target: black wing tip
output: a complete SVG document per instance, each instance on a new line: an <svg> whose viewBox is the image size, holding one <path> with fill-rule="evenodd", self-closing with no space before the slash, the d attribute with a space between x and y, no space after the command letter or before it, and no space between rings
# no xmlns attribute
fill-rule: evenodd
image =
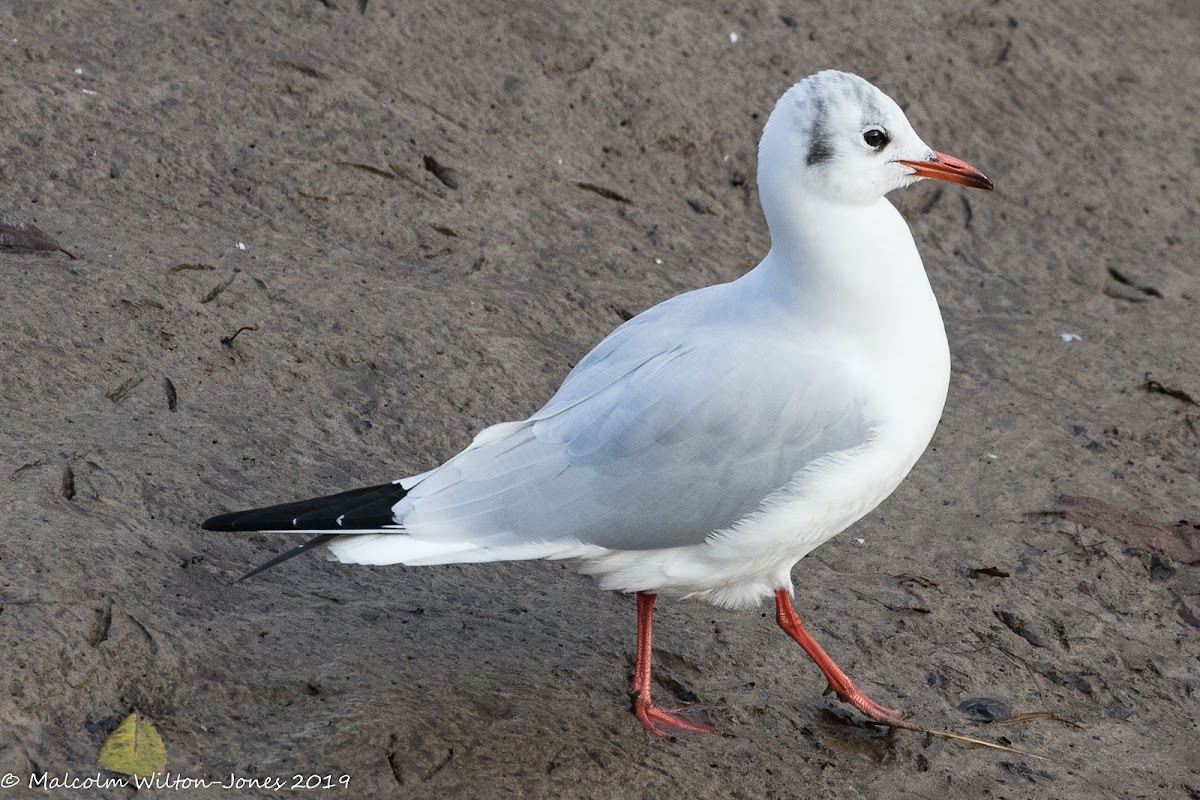
<svg viewBox="0 0 1200 800"><path fill-rule="evenodd" d="M237 531L241 530L236 524L237 517L241 516L242 512L233 512L212 517L204 521L201 526L204 530L211 531Z"/></svg>
<svg viewBox="0 0 1200 800"><path fill-rule="evenodd" d="M237 532L306 530L334 530L383 527L393 524L392 507L408 493L399 483L386 483L268 507L232 512L212 517L202 523L202 529L212 531Z"/></svg>
<svg viewBox="0 0 1200 800"><path fill-rule="evenodd" d="M329 530L295 547L286 551L240 577L233 583L239 583L294 557L329 542L347 532L376 530L394 523L392 506L408 493L399 483L387 483L269 507L232 512L214 516L200 524L203 529L209 531L238 532L270 531L275 532Z"/></svg>
<svg viewBox="0 0 1200 800"><path fill-rule="evenodd" d="M253 532L265 530L280 530L285 529L291 525L281 526L282 520L278 519L273 516L266 516L262 512L274 509L250 509L222 514L209 518L200 524L203 529L209 531L234 532Z"/></svg>

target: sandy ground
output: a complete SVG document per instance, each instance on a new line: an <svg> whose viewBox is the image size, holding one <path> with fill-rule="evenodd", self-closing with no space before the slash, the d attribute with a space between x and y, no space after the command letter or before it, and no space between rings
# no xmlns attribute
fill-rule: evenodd
<svg viewBox="0 0 1200 800"><path fill-rule="evenodd" d="M133 707L153 718L166 742L171 770L195 778L349 775L357 797L1200 798L1200 569L1063 518L1060 494L1092 496L1186 532L1200 519L1199 378L1200 139L1200 6L1187 0L923 2L918 13L887 4L590 2L433 3L352 0L224 3L10 0L0 6L0 208L41 226L77 256L0 254L0 509L4 516L0 571L0 772L93 774L103 737ZM669 743L646 736L628 710L634 603L550 563L366 569L306 557L236 587L229 581L285 546L278 538L205 534L196 523L221 511L379 482L426 469L460 449L480 427L536 410L579 357L625 317L678 292L739 276L768 248L754 183L757 134L776 98L796 79L830 65L862 73L898 99L928 143L973 162L997 181L994 194L924 184L894 198L910 219L947 319L955 370L945 416L929 453L879 511L796 567L797 606L812 631L871 695L929 726L1006 742L1045 761L865 726L822 692L821 676L764 613L727 613L693 601L659 604L659 691L704 701L726 735ZM958 705L975 697L1054 715L1006 727L969 720Z"/></svg>

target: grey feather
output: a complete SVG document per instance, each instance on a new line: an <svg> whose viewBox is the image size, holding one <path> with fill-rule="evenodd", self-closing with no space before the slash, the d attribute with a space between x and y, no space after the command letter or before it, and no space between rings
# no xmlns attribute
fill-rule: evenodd
<svg viewBox="0 0 1200 800"><path fill-rule="evenodd" d="M808 340L764 323L760 337L743 324L736 337L727 335L719 321L723 286L683 295L620 327L580 363L545 407L525 422L508 424L481 434L477 442L420 483L396 507L397 518L409 534L421 540L469 541L486 548L563 541L634 550L693 545L756 510L764 498L817 458L864 444L870 432L857 388L840 365L793 343ZM706 327L692 326L691 317L703 315L711 321Z"/></svg>

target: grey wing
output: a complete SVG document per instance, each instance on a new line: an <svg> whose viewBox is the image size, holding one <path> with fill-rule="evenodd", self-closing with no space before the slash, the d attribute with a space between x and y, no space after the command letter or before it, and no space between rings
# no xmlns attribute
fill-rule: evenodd
<svg viewBox="0 0 1200 800"><path fill-rule="evenodd" d="M482 548L565 541L623 549L649 549L696 544L757 509L761 501L816 458L864 444L869 433L856 386L839 366L822 357L790 348L777 337L750 338L743 335L712 336L665 348L644 340L641 348L618 345L604 353L603 345L576 369L545 408L526 421L495 426L481 433L472 446L429 475L396 508L396 519L414 539L470 542Z"/></svg>

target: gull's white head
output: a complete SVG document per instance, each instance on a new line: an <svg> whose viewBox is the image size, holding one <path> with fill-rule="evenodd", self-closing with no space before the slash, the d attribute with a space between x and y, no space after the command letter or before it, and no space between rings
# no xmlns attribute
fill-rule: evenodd
<svg viewBox="0 0 1200 800"><path fill-rule="evenodd" d="M892 99L860 76L828 69L803 79L782 96L767 122L760 146L758 178L765 206L771 193L784 190L789 194L799 190L839 204L870 204L894 189L905 187L923 178L934 178L991 190L992 184L981 172L962 161L933 150L915 132L901 108Z"/></svg>

